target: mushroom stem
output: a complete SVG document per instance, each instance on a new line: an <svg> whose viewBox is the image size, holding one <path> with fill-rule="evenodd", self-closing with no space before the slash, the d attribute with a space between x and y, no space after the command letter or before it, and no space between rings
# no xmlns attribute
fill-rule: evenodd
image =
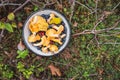
<svg viewBox="0 0 120 80"><path fill-rule="evenodd" d="M62 38L63 38L67 35L65 34L63 34L59 37Z"/></svg>
<svg viewBox="0 0 120 80"><path fill-rule="evenodd" d="M50 17L47 21L48 22L50 22L51 19L55 17L56 16L52 13L51 12Z"/></svg>
<svg viewBox="0 0 120 80"><path fill-rule="evenodd" d="M33 44L35 46L41 46L42 44L42 42L37 43Z"/></svg>
<svg viewBox="0 0 120 80"><path fill-rule="evenodd" d="M55 24L52 28L56 29L57 31L59 28L59 26L58 28Z"/></svg>
<svg viewBox="0 0 120 80"><path fill-rule="evenodd" d="M58 27L54 25L55 26L51 27L57 30L57 34L61 34L64 29L64 27L65 26L61 25Z"/></svg>
<svg viewBox="0 0 120 80"><path fill-rule="evenodd" d="M59 35L57 34L52 34L51 37L59 37Z"/></svg>

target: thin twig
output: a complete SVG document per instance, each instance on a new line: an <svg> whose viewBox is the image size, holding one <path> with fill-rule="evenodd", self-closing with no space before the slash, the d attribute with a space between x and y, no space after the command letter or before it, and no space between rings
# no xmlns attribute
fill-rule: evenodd
<svg viewBox="0 0 120 80"><path fill-rule="evenodd" d="M1 4L3 4L8 1L5 1L1 0ZM3 6L3 7L6 12L6 9L4 5Z"/></svg>
<svg viewBox="0 0 120 80"><path fill-rule="evenodd" d="M76 3L84 7L90 11L92 13L93 12L90 8L83 4L78 1L75 1Z"/></svg>
<svg viewBox="0 0 120 80"><path fill-rule="evenodd" d="M6 3L4 4L0 4L0 8L2 6L10 5L9 6L11 5L12 6L20 6L22 4L10 3Z"/></svg>
<svg viewBox="0 0 120 80"><path fill-rule="evenodd" d="M111 27L105 29L97 30L85 30L82 32L73 34L72 36L74 37L77 36L84 34L97 34L110 31L111 30L117 27L117 26L120 22L120 20L116 20L118 21Z"/></svg>
<svg viewBox="0 0 120 80"><path fill-rule="evenodd" d="M93 28L94 31L98 25L105 20L108 16L109 15L113 13L108 11L103 11L102 15L101 16L96 22L94 27Z"/></svg>
<svg viewBox="0 0 120 80"><path fill-rule="evenodd" d="M118 44L119 46L120 43L114 42L106 42L104 43L98 43L101 44L109 44L113 45L114 43L114 45Z"/></svg>
<svg viewBox="0 0 120 80"><path fill-rule="evenodd" d="M98 4L98 0L94 1L96 2L95 10L96 16L96 21L98 17L97 14L97 10Z"/></svg>
<svg viewBox="0 0 120 80"><path fill-rule="evenodd" d="M30 1L32 0L26 0L23 4L14 10L13 13L17 12L19 10L23 7Z"/></svg>
<svg viewBox="0 0 120 80"><path fill-rule="evenodd" d="M23 4L14 10L13 13L14 13L19 10L27 4L30 0L26 0ZM0 43L2 39L2 38L4 35L3 36L4 32L4 29L2 29L0 36ZM3 2L2 3L3 5Z"/></svg>
<svg viewBox="0 0 120 80"><path fill-rule="evenodd" d="M73 16L75 4L75 1L77 0L73 0L71 7L71 10L70 21L71 22Z"/></svg>
<svg viewBox="0 0 120 80"><path fill-rule="evenodd" d="M97 38L97 34L95 34L94 38L96 42L98 47L100 48L98 39Z"/></svg>
<svg viewBox="0 0 120 80"><path fill-rule="evenodd" d="M112 10L113 11L120 5L120 1Z"/></svg>
<svg viewBox="0 0 120 80"><path fill-rule="evenodd" d="M77 74L70 79L70 80L74 80L81 74ZM81 76L81 78L82 78L82 77Z"/></svg>
<svg viewBox="0 0 120 80"><path fill-rule="evenodd" d="M93 29L94 31L98 25L104 20L102 18L100 21L96 23ZM103 14L103 16L104 16L104 15Z"/></svg>
<svg viewBox="0 0 120 80"><path fill-rule="evenodd" d="M4 30L3 28L0 34L0 43L2 39L3 36L4 38L3 32L4 34Z"/></svg>

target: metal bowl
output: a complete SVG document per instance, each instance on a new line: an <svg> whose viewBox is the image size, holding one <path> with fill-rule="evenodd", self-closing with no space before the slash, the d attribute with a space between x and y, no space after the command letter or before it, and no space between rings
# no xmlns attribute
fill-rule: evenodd
<svg viewBox="0 0 120 80"><path fill-rule="evenodd" d="M23 36L24 42L27 47L28 48L36 54L43 56L50 56L60 53L62 50L63 52L63 50L67 45L70 39L70 26L66 18L65 19L65 15L64 17L60 12L54 10L48 9L43 9L45 10L41 10L32 14L26 21L23 28ZM62 42L64 43L59 47L59 49L57 53L53 53L49 52L47 53L43 53L41 50L34 46L30 43L28 42L28 38L31 33L28 27L30 19L37 15L44 15L42 14L46 15L50 15L48 14L53 13L57 16L61 18L64 23L65 31L64 31L66 34L66 36Z"/></svg>

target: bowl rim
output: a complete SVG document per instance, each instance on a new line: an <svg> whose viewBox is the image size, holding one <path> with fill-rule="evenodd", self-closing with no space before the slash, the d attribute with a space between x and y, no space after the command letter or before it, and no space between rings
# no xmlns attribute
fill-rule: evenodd
<svg viewBox="0 0 120 80"><path fill-rule="evenodd" d="M70 41L71 35L71 29L70 24L68 20L63 13L60 12L56 10L50 9L41 9L39 10L34 12L29 15L25 21L24 25L23 26L22 33L22 37L26 47L31 51L37 55L42 56L48 57L57 55L61 53L68 45ZM40 54L39 54L32 50L28 45L25 40L24 36L24 32L25 26L28 21L31 17L32 16L37 13L45 10L48 10L57 12L58 13L62 16L63 16L65 20L66 20L69 27L69 33L70 31L69 36L69 38L66 44L62 50L57 53L50 55L46 55L48 56Z"/></svg>

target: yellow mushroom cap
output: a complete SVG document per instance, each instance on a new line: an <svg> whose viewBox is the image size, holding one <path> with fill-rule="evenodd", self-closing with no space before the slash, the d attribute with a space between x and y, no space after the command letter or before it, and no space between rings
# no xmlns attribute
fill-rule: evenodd
<svg viewBox="0 0 120 80"><path fill-rule="evenodd" d="M46 35L49 37L60 37L58 36L60 35L56 34L56 30L52 29L50 29L46 31Z"/></svg>
<svg viewBox="0 0 120 80"><path fill-rule="evenodd" d="M45 37L47 36L43 36L41 39L41 42L34 44L32 45L36 46L40 46L43 45L44 46L48 46L50 42L50 40Z"/></svg>
<svg viewBox="0 0 120 80"><path fill-rule="evenodd" d="M41 48L42 52L47 53L48 53L48 48L44 47Z"/></svg>
<svg viewBox="0 0 120 80"><path fill-rule="evenodd" d="M40 36L37 34L38 35L33 34L29 36L28 39L29 42L34 42L38 40L40 40Z"/></svg>
<svg viewBox="0 0 120 80"><path fill-rule="evenodd" d="M62 45L61 39L60 38L56 39L55 38L51 38L50 40L58 43L61 45Z"/></svg>
<svg viewBox="0 0 120 80"><path fill-rule="evenodd" d="M55 45L50 45L49 50L52 52L57 52L58 51L58 47Z"/></svg>
<svg viewBox="0 0 120 80"><path fill-rule="evenodd" d="M50 40L45 36L43 36L44 38L43 46L48 46L50 42Z"/></svg>
<svg viewBox="0 0 120 80"><path fill-rule="evenodd" d="M49 45L45 47L43 47L41 48L42 52L47 53L48 53L48 48L51 46Z"/></svg>
<svg viewBox="0 0 120 80"><path fill-rule="evenodd" d="M32 33L35 32L37 33L39 31L47 31L48 27L48 24L44 18L40 16L35 16L30 20L29 27L29 28Z"/></svg>
<svg viewBox="0 0 120 80"><path fill-rule="evenodd" d="M37 24L31 24L30 22L29 27L30 30L33 34L35 32L36 34L39 30L39 26L35 25Z"/></svg>

